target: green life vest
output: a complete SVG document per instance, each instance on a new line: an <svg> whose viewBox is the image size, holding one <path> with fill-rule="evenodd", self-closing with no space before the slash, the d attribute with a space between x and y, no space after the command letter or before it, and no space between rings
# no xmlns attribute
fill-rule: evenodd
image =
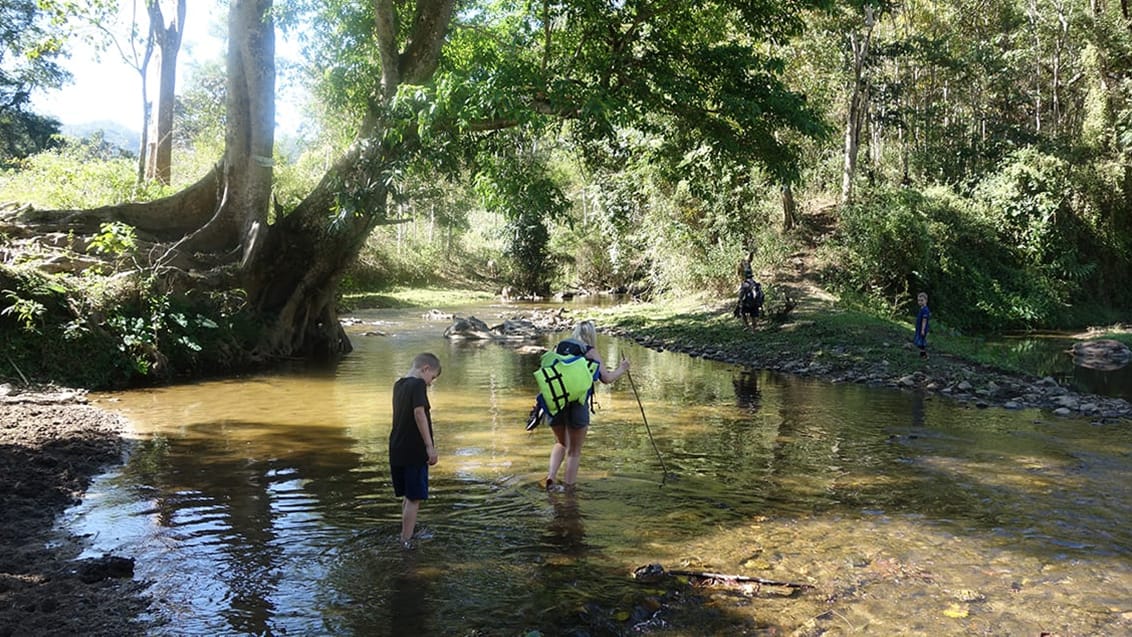
<svg viewBox="0 0 1132 637"><path fill-rule="evenodd" d="M533 373L549 414L554 416L571 402L583 403L588 396L598 373L598 363L589 360L582 356L574 356L562 355L552 350L542 355L540 368Z"/></svg>

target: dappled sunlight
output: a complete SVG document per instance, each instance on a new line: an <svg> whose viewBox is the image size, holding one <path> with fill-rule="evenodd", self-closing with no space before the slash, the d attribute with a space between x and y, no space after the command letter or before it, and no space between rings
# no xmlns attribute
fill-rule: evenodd
<svg viewBox="0 0 1132 637"><path fill-rule="evenodd" d="M712 529L666 556L669 568L736 574L813 584L814 592L786 598L768 592L755 594L759 599L757 613L775 617L780 623L836 635L860 633L895 635L950 634L988 632L994 634L1035 634L1042 631L1072 634L1115 634L1128 628L1125 602L1132 597L1132 566L1124 556L1076 554L1034 555L992 530L958 532L953 526L914 515L841 516L828 515L791 518L759 518L724 529ZM720 595L723 605L745 605Z"/></svg>
<svg viewBox="0 0 1132 637"><path fill-rule="evenodd" d="M919 464L940 472L962 477L966 480L975 481L983 487L1004 488L1041 495L1048 495L1055 490L1078 489L1085 485L1087 479L1076 472L1079 462L1068 460L1060 465L1052 464L1049 458L1023 457L1001 458L994 462L967 458L952 458L936 456L927 456L919 459Z"/></svg>
<svg viewBox="0 0 1132 637"><path fill-rule="evenodd" d="M199 621L183 628L202 633L227 631L226 615L259 632L391 634L390 626L411 626L429 634L482 630L486 634L621 630L659 611L677 635L779 629L807 634L1115 634L1128 627L1122 600L1131 598L1129 489L1124 474L1132 433L1065 420L1053 425L1007 410L974 410L913 394L773 375L600 338L599 351L608 362L630 357L633 381L598 387L576 492L540 489L554 438L549 426L523 429L534 395L535 358L495 344L457 344L442 339L443 325L421 322L413 311L393 310L366 318L381 321L385 336L361 339L355 354L332 372L283 374L116 394L114 404L133 420L140 446L120 474L106 478L71 524L98 539L92 549L135 555L141 577L155 578L176 562L188 575L161 579L158 614L176 618L188 608ZM430 468L430 499L421 507L420 524L429 534L407 555L395 541L401 509L388 481L389 388L419 350L437 352L445 370L429 392L441 462ZM675 577L647 587L633 581L632 570L654 562L671 569L741 575L814 586L800 591L748 584L697 588L703 603L666 608L685 581ZM287 599L288 614L269 610Z"/></svg>

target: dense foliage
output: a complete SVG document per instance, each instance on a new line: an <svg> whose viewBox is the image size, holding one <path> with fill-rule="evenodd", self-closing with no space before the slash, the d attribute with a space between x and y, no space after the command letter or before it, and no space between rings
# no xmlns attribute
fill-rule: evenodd
<svg viewBox="0 0 1132 637"><path fill-rule="evenodd" d="M383 142L406 150L358 184L343 184L335 214L359 214L375 203L367 189L390 194L382 222L342 286L348 290L453 279L520 293L615 289L646 295L734 291L736 262L752 249L760 277L791 267L791 256L813 244L826 282L857 305L888 316L909 316L918 291L928 291L938 324L968 332L1076 325L1110 320L1132 305L1125 279L1132 264L1132 17L1113 3L1067 3L1048 0L931 1L917 3L719 0L698 4L481 2L459 5L436 72L420 84L400 84L388 100L374 100L383 91L373 4L336 1L277 4L279 25L302 34L307 63L299 72L315 98L308 111L321 125L274 161L276 215L286 215L323 176L328 161L355 139L359 120L377 113ZM36 155L0 174L0 198L66 209L167 194L131 183L128 160L98 156L96 143ZM224 85L220 68L204 67L180 96L178 140L191 181L224 152ZM4 306L9 325L34 326L38 299L25 285ZM153 311L132 312L152 324Z"/></svg>

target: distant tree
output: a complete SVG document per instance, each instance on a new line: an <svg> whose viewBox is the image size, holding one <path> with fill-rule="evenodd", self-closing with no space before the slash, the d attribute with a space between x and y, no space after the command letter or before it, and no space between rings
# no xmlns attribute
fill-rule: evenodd
<svg viewBox="0 0 1132 637"><path fill-rule="evenodd" d="M158 89L156 100L155 115L151 121L147 152L146 177L164 184L170 183L172 156L174 109L176 82L176 64L182 41L186 11L186 0L176 0L174 14L167 21L161 7L161 0L147 0L150 30L158 54Z"/></svg>
<svg viewBox="0 0 1132 637"><path fill-rule="evenodd" d="M57 136L61 130L59 121L53 118L43 116L21 109L0 109L0 161L24 158L57 145Z"/></svg>
<svg viewBox="0 0 1132 637"><path fill-rule="evenodd" d="M76 17L90 24L100 35L95 39L99 47L114 47L122 61L139 74L140 83L140 99L142 107L142 117L140 139L137 155L137 181L140 185L146 178L148 139L152 109L148 94L149 65L152 60L155 45L154 31L149 25L149 18L145 6L146 0L131 0L128 24L128 36L123 37L118 29L114 28L115 16L108 12L80 13ZM143 27L142 14L146 16Z"/></svg>
<svg viewBox="0 0 1132 637"><path fill-rule="evenodd" d="M38 88L59 88L70 76L58 63L64 34L51 20L52 16L41 9L37 0L4 0L0 5L0 159L21 158L48 147L52 135L59 133L59 123L53 119L34 114L28 109L32 90Z"/></svg>
<svg viewBox="0 0 1132 637"><path fill-rule="evenodd" d="M177 146L188 147L197 139L202 136L216 137L222 139L224 134L225 112L226 77L223 64L215 62L205 62L196 68L175 104L175 114L177 125L174 129L174 141Z"/></svg>

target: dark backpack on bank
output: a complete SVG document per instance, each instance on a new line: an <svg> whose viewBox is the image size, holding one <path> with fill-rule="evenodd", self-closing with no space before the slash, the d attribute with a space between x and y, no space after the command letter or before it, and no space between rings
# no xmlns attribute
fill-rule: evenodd
<svg viewBox="0 0 1132 637"><path fill-rule="evenodd" d="M764 293L762 289L761 284L756 281L748 279L742 285L740 291L739 298L735 314L738 315L742 314L756 317L760 315L764 300Z"/></svg>

